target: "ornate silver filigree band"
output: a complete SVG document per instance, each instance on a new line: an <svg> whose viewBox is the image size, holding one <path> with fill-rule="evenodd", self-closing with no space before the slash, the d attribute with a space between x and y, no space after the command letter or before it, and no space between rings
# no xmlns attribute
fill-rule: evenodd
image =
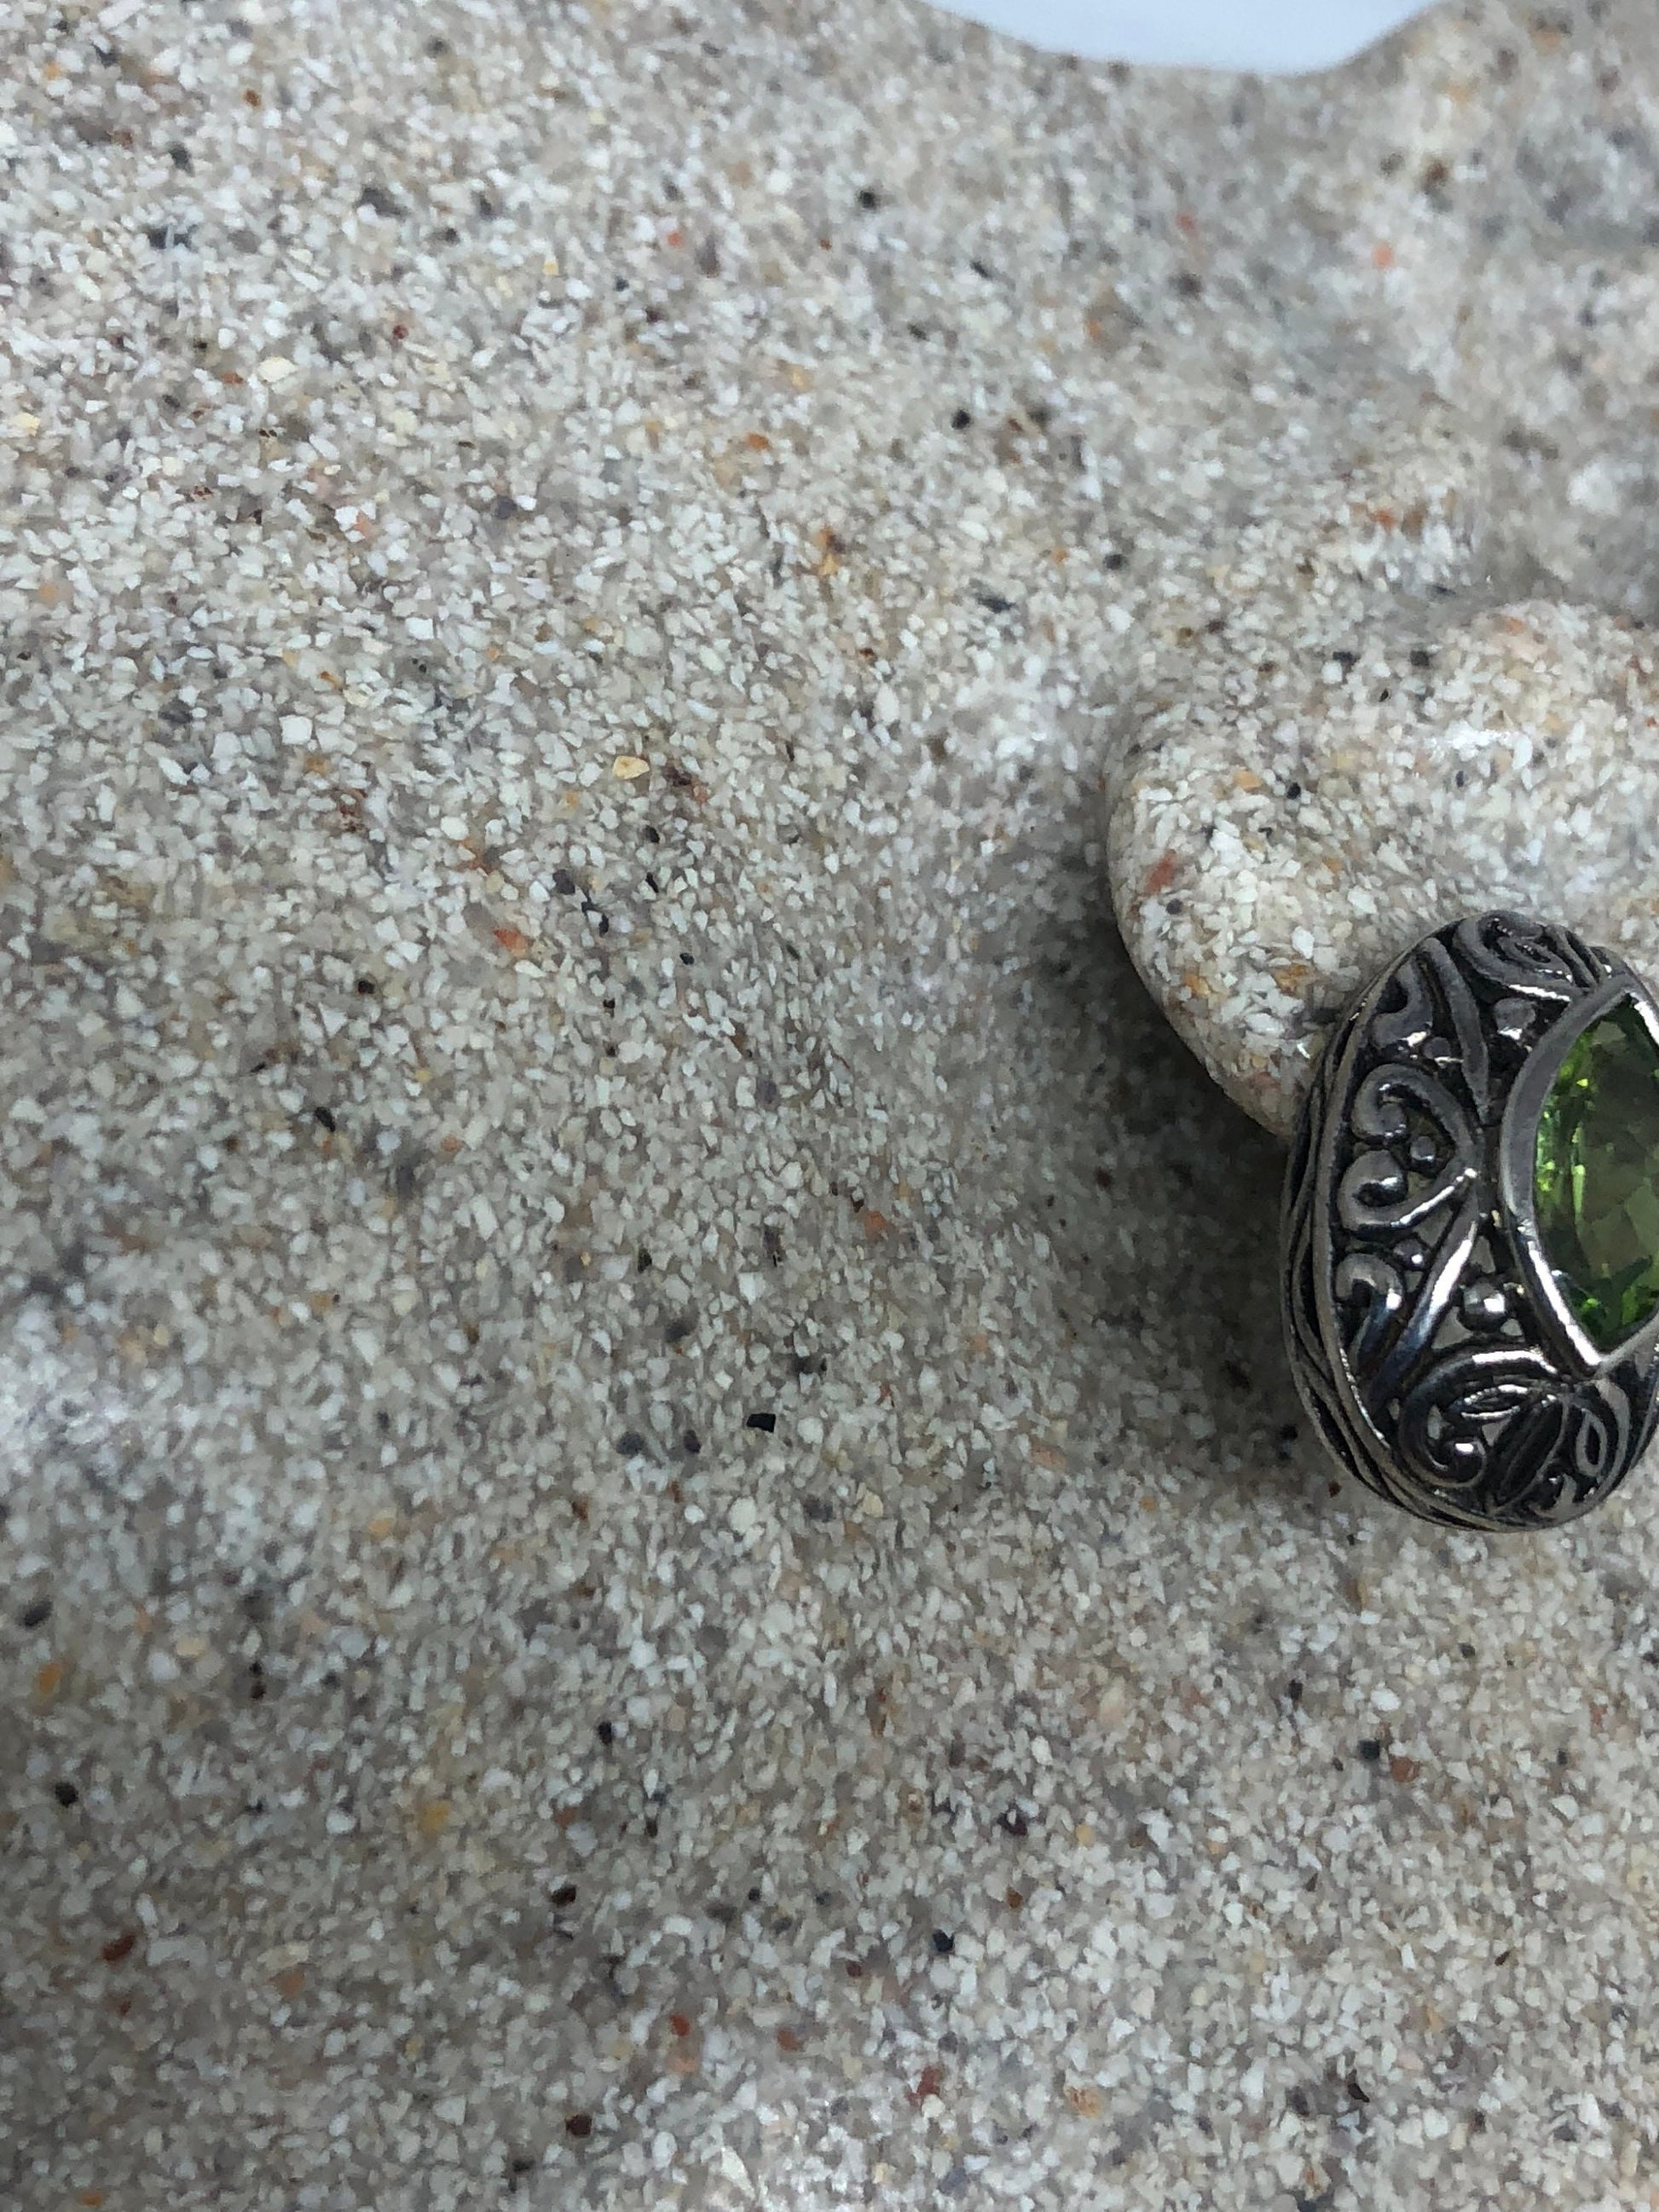
<svg viewBox="0 0 1659 2212"><path fill-rule="evenodd" d="M1534 1198L1534 1152L1540 1118L1568 1051L1595 1021L1629 1002L1659 1048L1659 1006L1628 965L1565 929L1497 912L1440 927L1389 968L1346 1011L1328 1040L1303 1110L1287 1176L1283 1221L1283 1281L1287 1346L1300 1393L1328 1445L1350 1473L1393 1502L1431 1521L1489 1531L1536 1528L1567 1522L1607 1498L1643 1453L1659 1418L1659 1312L1607 1352L1583 1328L1542 1248Z"/></svg>

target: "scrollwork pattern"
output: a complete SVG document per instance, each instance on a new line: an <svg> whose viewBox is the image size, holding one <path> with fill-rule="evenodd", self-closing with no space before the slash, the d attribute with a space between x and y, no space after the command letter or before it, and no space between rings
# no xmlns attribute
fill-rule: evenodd
<svg viewBox="0 0 1659 2212"><path fill-rule="evenodd" d="M1357 1478L1417 1515L1443 1523L1484 1529L1542 1528L1575 1518L1615 1490L1644 1448L1659 1418L1659 1362L1653 1353L1610 1361L1593 1375L1571 1371L1529 1306L1494 1176L1495 1135L1521 1065L1555 1020L1621 966L1565 929L1504 911L1450 923L1412 949L1346 1012L1321 1059L1298 1127L1285 1192L1283 1282L1287 1342L1299 1389L1327 1443Z"/></svg>

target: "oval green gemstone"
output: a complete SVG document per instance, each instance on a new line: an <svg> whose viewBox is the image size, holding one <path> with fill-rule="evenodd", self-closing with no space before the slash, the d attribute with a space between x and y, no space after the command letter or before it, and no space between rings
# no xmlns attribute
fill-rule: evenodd
<svg viewBox="0 0 1659 2212"><path fill-rule="evenodd" d="M1627 1001L1588 1029L1567 1053L1539 1121L1534 1153L1536 1223L1546 1255L1570 1309L1601 1352L1612 1351L1659 1309L1659 1050L1633 1005Z"/></svg>

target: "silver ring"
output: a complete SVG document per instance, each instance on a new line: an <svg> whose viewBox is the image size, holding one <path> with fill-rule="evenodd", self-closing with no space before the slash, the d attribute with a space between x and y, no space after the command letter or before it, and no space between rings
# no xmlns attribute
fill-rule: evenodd
<svg viewBox="0 0 1659 2212"><path fill-rule="evenodd" d="M1437 928L1395 962L1351 1004L1328 1041L1299 1120L1284 1194L1282 1279L1286 1342L1298 1389L1325 1442L1348 1472L1395 1504L1433 1522L1491 1531L1556 1527L1588 1511L1616 1490L1648 1444L1659 1416L1659 1004L1628 964L1563 928L1500 911Z"/></svg>

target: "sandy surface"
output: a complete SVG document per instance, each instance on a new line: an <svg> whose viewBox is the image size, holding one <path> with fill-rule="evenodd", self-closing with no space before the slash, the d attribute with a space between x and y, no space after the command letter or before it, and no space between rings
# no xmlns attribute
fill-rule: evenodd
<svg viewBox="0 0 1659 2212"><path fill-rule="evenodd" d="M1247 1112L1287 1135L1337 1015L1410 945L1443 923L1503 909L1561 922L1659 979L1659 657L1646 624L1568 599L1540 597L1470 611L1364 582L1356 569L1336 592L1310 593L1310 607L1266 591L1215 635L1181 696L1149 717L1127 757L1107 840L1115 908L1136 963L1182 1035Z"/></svg>
<svg viewBox="0 0 1659 2212"><path fill-rule="evenodd" d="M1651 216L1659 61L1647 6L1443 13L1328 83L1162 81L1027 55L922 9L136 6L13 10L1 78L3 1089L0 2173L21 2212L442 2212L476 2206L1439 2209L1644 2206L1656 2200L1653 1540L1645 1487L1555 1541L1444 1540L1337 1486L1296 1428L1272 1307L1278 1149L1210 1083L1145 996L1108 918L1105 817L1135 734L1189 687L1241 535L1295 573L1346 481L1386 507L1431 415L1486 424L1486 485L1467 536L1494 589L1639 599L1650 523L1627 479L1575 505L1577 471L1651 452L1651 343L1613 314ZM1377 525L1381 580L1429 591L1425 542Z"/></svg>

